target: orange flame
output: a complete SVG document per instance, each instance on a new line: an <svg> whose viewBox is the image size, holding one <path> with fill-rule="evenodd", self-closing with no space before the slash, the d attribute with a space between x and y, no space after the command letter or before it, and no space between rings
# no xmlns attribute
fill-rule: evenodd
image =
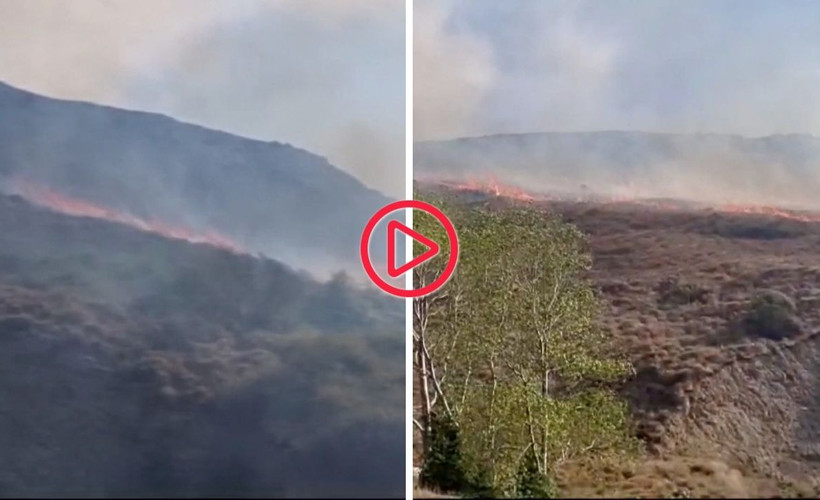
<svg viewBox="0 0 820 500"><path fill-rule="evenodd" d="M696 204L692 202L635 198L624 196L604 196L591 193L571 196L542 193L535 194L513 186L506 186L500 183L493 177L490 177L485 179L477 178L458 181L439 179L425 179L429 182L435 182L455 190L480 192L492 196L509 198L522 201L558 201L593 202L616 205L638 205L660 210L671 211L690 210L695 206L706 207L706 204ZM820 222L820 213L804 212L768 206L756 205L727 204L710 207L716 212L752 215L760 215L804 222Z"/></svg>
<svg viewBox="0 0 820 500"><path fill-rule="evenodd" d="M717 206L717 210L725 212L746 214L755 215L762 215L787 219L805 222L820 222L820 214L809 213L793 211L770 206L741 205L735 204Z"/></svg>
<svg viewBox="0 0 820 500"><path fill-rule="evenodd" d="M465 181L442 181L442 183L450 187L458 190L483 192L498 197L512 198L521 201L535 201L535 196L520 188L500 183L494 176L489 176L483 179L481 178L469 179Z"/></svg>
<svg viewBox="0 0 820 500"><path fill-rule="evenodd" d="M68 215L101 219L125 225L173 239L185 240L191 243L205 244L236 253L246 253L239 245L228 238L212 231L197 233L187 228L168 225L160 221L143 219L132 215L89 202L85 200L64 195L46 187L18 178L13 181L14 191L29 201L40 206Z"/></svg>

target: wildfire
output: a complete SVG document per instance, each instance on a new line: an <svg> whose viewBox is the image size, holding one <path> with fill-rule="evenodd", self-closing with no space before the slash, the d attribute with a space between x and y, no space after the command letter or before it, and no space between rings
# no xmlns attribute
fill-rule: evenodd
<svg viewBox="0 0 820 500"><path fill-rule="evenodd" d="M742 205L733 204L731 205L724 205L717 208L717 210L725 212L758 215L763 215L805 222L820 222L820 214L793 211L781 209L776 207L768 206Z"/></svg>
<svg viewBox="0 0 820 500"><path fill-rule="evenodd" d="M531 193L519 188L502 184L492 176L485 179L477 178L459 181L427 179L431 182L435 182L455 190L480 192L491 196L502 197L523 201L540 201L591 202L614 205L635 205L648 207L657 210L673 211L692 210L698 207L713 211L726 213L767 216L803 222L820 222L820 213L804 212L779 208L771 206L730 204L718 205L672 200L633 198L621 195L615 196L608 196L590 193L571 195L564 194L560 195L545 193Z"/></svg>
<svg viewBox="0 0 820 500"><path fill-rule="evenodd" d="M80 199L61 194L49 188L18 178L13 181L14 191L31 202L49 209L69 215L102 219L136 228L141 230L158 234L168 238L183 240L193 243L209 245L236 253L246 253L239 245L228 238L212 231L199 233L187 228L168 225L160 221L144 219Z"/></svg>
<svg viewBox="0 0 820 500"><path fill-rule="evenodd" d="M459 182L455 181L441 181L441 183L458 190L483 192L498 197L512 198L521 201L535 201L535 196L522 189L500 183L495 177L491 176L483 179L479 178Z"/></svg>

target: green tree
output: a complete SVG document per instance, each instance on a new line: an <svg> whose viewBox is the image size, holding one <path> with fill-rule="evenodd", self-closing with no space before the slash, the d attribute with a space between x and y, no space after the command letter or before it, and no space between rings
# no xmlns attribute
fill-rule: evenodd
<svg viewBox="0 0 820 500"><path fill-rule="evenodd" d="M448 363L454 352L455 344L450 338L454 330L448 327L447 317L453 317L451 310L458 302L457 285L450 285L432 294L415 299L413 303L413 356L416 390L421 399L420 418L413 423L421 434L422 439L423 455L428 456L431 452L434 429L435 412L440 414L439 421L445 419L455 425L455 415L452 410L443 386L447 378ZM414 287L419 288L425 286L437 278L443 271L450 254L449 242L445 230L435 218L425 212L417 211L414 215L413 227L441 245L439 255L414 269ZM454 212L454 207L445 206L445 201L441 199L428 199L427 201L448 212ZM433 337L428 334L432 323L438 322L437 334ZM418 255L426 249L415 243L413 255Z"/></svg>
<svg viewBox="0 0 820 500"><path fill-rule="evenodd" d="M459 208L443 204L458 230L461 251L457 272L444 293L415 302L419 320L415 327L419 365L425 373L417 372L423 392L431 395L423 405L423 420L438 411L448 414L458 426L460 438L460 458L466 481L488 481L494 490L506 495L517 495L522 470L547 479L555 463L591 449L627 445L629 441L627 408L605 389L583 390L583 382L596 381L601 386L626 374L629 365L606 355L607 337L595 326L600 304L584 276L591 264L581 231L544 212L527 207L498 210ZM417 285L441 269L443 259L417 270ZM413 224L427 234L435 233L435 222L422 216ZM593 428L583 427L593 421ZM606 404L599 408L589 404Z"/></svg>

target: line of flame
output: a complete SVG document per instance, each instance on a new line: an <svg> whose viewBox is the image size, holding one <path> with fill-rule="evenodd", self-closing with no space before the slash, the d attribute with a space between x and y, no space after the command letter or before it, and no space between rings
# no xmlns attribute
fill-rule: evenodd
<svg viewBox="0 0 820 500"><path fill-rule="evenodd" d="M678 203L666 201L618 196L605 196L589 194L572 196L530 192L520 188L503 184L493 177L456 180L443 178L439 179L424 179L425 182L433 182L457 190L479 192L496 197L500 197L529 202L534 201L560 201L593 202L605 204L629 204L645 206L660 210L674 211L685 209L686 204L682 201ZM804 222L820 222L820 213L796 211L770 206L758 205L725 204L710 206L710 210L727 213L768 216Z"/></svg>
<svg viewBox="0 0 820 500"><path fill-rule="evenodd" d="M246 253L239 245L230 239L213 231L198 233L188 228L169 225L157 220L144 219L78 198L65 195L54 190L20 178L16 178L12 182L14 192L35 204L62 213L69 215L101 219L125 225L164 236L168 238L183 240L193 243L205 244L236 253Z"/></svg>

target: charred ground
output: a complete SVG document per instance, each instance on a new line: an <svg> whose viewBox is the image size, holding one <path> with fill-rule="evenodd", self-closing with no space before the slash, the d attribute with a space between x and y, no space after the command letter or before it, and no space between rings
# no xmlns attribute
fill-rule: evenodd
<svg viewBox="0 0 820 500"><path fill-rule="evenodd" d="M713 495L730 496L785 495L816 492L820 459L820 390L817 375L820 370L820 313L817 308L820 295L819 223L762 215L735 214L656 203L599 203L518 201L477 191L457 190L427 183L418 189L435 190L458 202L502 210L512 204L525 203L537 210L551 211L585 231L593 261L591 275L607 305L601 323L610 331L619 351L627 355L635 367L633 375L621 383L620 391L630 401L637 434L647 444L647 456L633 463L574 462L565 464L560 475L565 495Z"/></svg>

